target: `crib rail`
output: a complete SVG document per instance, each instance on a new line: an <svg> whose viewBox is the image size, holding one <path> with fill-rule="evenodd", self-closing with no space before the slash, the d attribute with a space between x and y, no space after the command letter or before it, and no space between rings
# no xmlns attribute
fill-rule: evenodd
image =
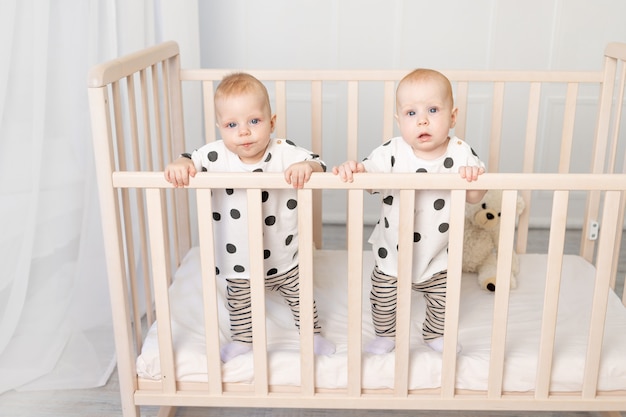
<svg viewBox="0 0 626 417"><path fill-rule="evenodd" d="M517 225L505 221L501 229L501 254L514 245L519 254L526 251L530 226L550 226L548 272L559 277L565 230L574 225L582 228L579 253L597 267L593 322L586 361L583 391L566 395L549 392L558 280L549 281L542 325L541 352L535 392L524 394L503 393L502 384L509 281L498 282L488 391L479 393L455 390L455 337L458 325L459 280L450 279L446 335L441 389L417 393L407 389L408 341L400 337L397 344L396 381L393 392L368 392L361 387L361 332L356 317L363 301L354 289L361 285L362 251L363 224L369 222L364 190L374 187L403 189L404 210L412 211L409 195L425 186L406 176L357 176L353 184L343 184L330 174L316 174L299 193L302 318L302 329L312 328L312 318L305 313L311 302L312 251L322 246L322 191L342 192L348 205L342 221L348 225L347 241L350 285L349 382L345 392L324 392L315 388L311 332L302 331L302 384L299 388L269 386L263 320L255 319L255 383L251 386L223 384L217 343L207 343L208 384L182 383L175 380L168 290L173 272L191 246L201 246L206 339L217 340L212 251L212 224L203 214L210 205L210 188L247 188L254 228L260 189L287 188L280 176L199 174L187 190L172 190L162 177L163 166L178 155L216 137L212 96L216 85L230 70L181 70L177 44L168 42L92 68L88 78L93 136L108 269L112 298L122 402L127 416L138 415L138 404L177 405L259 405L269 398L278 406L321 407L346 408L440 408L578 409L611 410L626 409L625 394L597 392L597 368L601 347L606 293L625 277L617 274L626 200L623 120L626 44L609 44L602 71L443 71L452 81L459 113L454 134L468 139L488 165L489 172L473 185L449 176L428 176L427 187L453 190L449 275L459 278L463 230L463 196L467 189L484 188L505 190L504 214L513 213L515 196L522 195L527 207ZM360 159L376 144L394 136L394 92L397 81L408 71L250 71L268 86L277 120L276 136L292 138L323 156L329 166L347 159ZM134 362L142 346L144 329L158 319L163 378L160 382L137 380ZM184 86L202 90L202 140L185 136L184 121L191 108L183 108ZM407 325L407 299L399 298L399 326ZM264 290L253 286L255 309L263 309ZM499 276L507 276L511 260L501 255L498 265ZM600 229L599 239L590 232L596 223ZM558 155L554 161L545 159L547 153ZM571 208L583 201L581 213ZM538 213L542 207L548 214L543 218ZM345 146L334 146L340 137ZM408 285L407 277L401 278L401 285ZM505 149L515 149L513 158Z"/></svg>
<svg viewBox="0 0 626 417"><path fill-rule="evenodd" d="M297 397L297 407L319 407L322 398L326 407L337 408L401 408L486 408L484 400L497 401L509 407L524 409L598 409L598 397L603 399L601 406L610 409L624 409L626 399L597 391L599 366L607 299L613 262L612 251L620 221L617 210L626 190L626 174L485 174L479 183L468 183L454 175L423 174L424 181L417 182L412 174L358 174L353 183L344 183L331 174L315 174L303 190L298 191L301 298L301 385L297 387L272 386L269 381L265 320L254 321L255 337L254 350L255 378L253 384L224 384L221 379L221 366L217 344L209 341L218 340L217 296L210 217L199 215L197 220L203 237L200 242L207 355L208 383L181 383L176 380L175 354L172 346L167 269L164 227L169 216L161 195L170 187L159 173L115 172L112 177L113 187L139 189L146 193L151 254L161 361L162 381L141 381L134 397L138 404L151 404L155 401L175 402L184 397L187 405L255 405L262 398L270 398L275 406L293 406ZM398 297L395 384L393 390L364 390L361 385L362 336L360 331L362 296L362 242L354 231L363 229L363 196L369 188L402 189L401 206L410 214L413 210L413 191L423 189L452 189L452 200L450 228L448 302L441 388L417 392L408 388L409 350L409 335L411 313L409 297ZM495 297L488 391L470 392L456 390L456 346L459 321L460 287L465 201L465 191L482 187L504 190L503 215L499 253L510 253L514 246L516 195L523 190L549 190L553 195L552 220L546 277L546 294L535 392L513 394L503 391L502 380L504 373L507 322L508 318L510 256L499 256L497 290ZM320 390L316 388L312 342L313 258L312 207L314 189L337 189L347 191L349 202L350 233L348 237L349 323L348 347L349 351L348 385L345 390ZM563 394L550 392L550 385L560 281L568 202L571 193L578 191L600 191L604 198L592 316L582 392ZM202 173L192 180L187 192L197 194L198 205L207 210L212 188L239 188L248 190L251 235L258 235L261 222L261 190L289 188L280 174L214 174ZM410 294L410 274L411 256L402 255L412 240L412 227L403 227L400 231L400 253L399 294ZM256 317L264 318L265 292L262 283L253 281L252 301L261 310ZM262 248L257 240L250 240L251 265L262 265Z"/></svg>
<svg viewBox="0 0 626 417"><path fill-rule="evenodd" d="M624 67L621 61L623 44L609 44L606 49L604 71L443 71L454 84L455 102L459 109L455 133L470 142L487 163L490 172L618 172L624 167L619 155L624 150L617 145L623 141L621 106L624 90ZM121 143L132 149L113 156L123 170L157 170L177 155L216 138L215 118L212 98L215 85L232 70L180 70L177 44L170 42L97 67L90 72L89 81L92 90L110 87L116 123L115 128L119 148ZM265 82L270 88L277 117L276 136L289 138L295 130L298 143L305 142L314 152L324 156L329 167L346 159L360 159L377 142L385 141L394 135L394 91L396 83L407 71L309 71L251 70L253 74ZM197 85L202 91L204 141L194 141L184 135L181 84ZM175 204L179 209L180 229L172 233L177 263L189 247L187 201L175 194ZM524 192L527 209L521 216L516 250L525 251L535 195ZM325 119L333 119L326 109L330 101L345 108L345 125L329 133L325 127ZM589 236L588 228L598 215L598 196L591 195L585 213L576 220L584 230L582 236ZM321 247L322 199L317 197L314 216L316 246ZM373 127L361 115L368 102L382 103ZM287 125L298 101L310 102L310 113ZM594 240L583 238L580 252L591 261L594 253ZM345 157L333 157L339 150L328 143L346 135ZM545 149L555 147L558 161L544 161ZM477 112L482 125L477 129L467 117ZM516 148L520 151L511 155L502 154L502 147ZM587 126L597 125L594 142L590 138L595 132L581 128L581 123ZM366 90L371 83L383 90L376 95ZM303 124L311 127L300 133L295 127ZM596 100L600 111L586 108ZM544 217L535 221L546 225L550 218ZM550 129L558 129L559 141L551 133ZM125 106L129 108L127 114L121 114ZM124 116L129 127L122 125ZM551 117L543 116L547 109ZM581 162L586 168L580 171Z"/></svg>

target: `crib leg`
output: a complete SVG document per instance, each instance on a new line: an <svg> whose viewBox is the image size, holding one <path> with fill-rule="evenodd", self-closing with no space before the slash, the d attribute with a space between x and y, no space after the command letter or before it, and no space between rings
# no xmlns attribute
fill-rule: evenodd
<svg viewBox="0 0 626 417"><path fill-rule="evenodd" d="M177 407L163 406L159 408L159 411L157 417L174 417L176 413L177 409Z"/></svg>

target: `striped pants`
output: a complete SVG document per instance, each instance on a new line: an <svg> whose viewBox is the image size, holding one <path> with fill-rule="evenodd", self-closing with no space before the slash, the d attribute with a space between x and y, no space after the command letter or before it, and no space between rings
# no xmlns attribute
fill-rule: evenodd
<svg viewBox="0 0 626 417"><path fill-rule="evenodd" d="M377 337L395 337L396 321L397 278L384 274L376 266L371 276L372 288L370 296L373 323ZM426 304L425 317L422 329L423 341L429 341L443 336L446 298L447 272L444 270L434 275L426 281L412 285L412 289L423 293Z"/></svg>
<svg viewBox="0 0 626 417"><path fill-rule="evenodd" d="M236 341L246 343L252 343L252 315L250 281L249 279L226 279L227 283L227 292L226 296L227 304L227 308L230 316L231 334L232 341ZM286 273L279 275L265 278L265 289L278 292L284 299L291 310L297 329L300 329L299 312L300 303L299 300L299 272L298 265ZM314 328L314 334L320 334L321 330L319 323L317 308L314 300L313 304Z"/></svg>

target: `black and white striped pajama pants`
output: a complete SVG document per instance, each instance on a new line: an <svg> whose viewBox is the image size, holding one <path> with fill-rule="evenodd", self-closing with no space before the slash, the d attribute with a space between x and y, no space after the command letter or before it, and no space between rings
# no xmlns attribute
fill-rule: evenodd
<svg viewBox="0 0 626 417"><path fill-rule="evenodd" d="M390 276L383 273L376 266L371 275L372 287L370 297L373 323L377 337L395 337L396 323L397 277ZM443 270L424 282L412 284L412 289L423 293L426 303L425 318L422 329L423 340L427 342L443 336L444 330L445 309L446 301L447 271Z"/></svg>
<svg viewBox="0 0 626 417"><path fill-rule="evenodd" d="M252 343L252 315L250 281L249 279L235 278L237 279L226 279L227 283L226 305L230 315L231 333L232 341L236 341L246 343ZM295 322L296 327L299 331L300 326L299 307L299 270L297 265L289 271L283 274L265 278L265 288L270 291L278 292L284 299L287 304L290 308ZM314 329L315 334L321 334L317 309L315 301L313 301Z"/></svg>

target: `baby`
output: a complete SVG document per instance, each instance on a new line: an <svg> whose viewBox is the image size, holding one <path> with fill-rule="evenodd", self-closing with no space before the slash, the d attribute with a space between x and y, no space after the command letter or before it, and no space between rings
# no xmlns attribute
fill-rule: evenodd
<svg viewBox="0 0 626 417"><path fill-rule="evenodd" d="M344 181L353 181L353 173L373 172L394 173L406 172L423 173L457 173L468 181L475 181L484 171L484 165L467 143L456 137L450 137L449 132L455 125L458 109L454 107L451 83L442 73L427 69L417 69L404 77L398 85L396 92L396 119L401 135L376 148L362 163L347 161L332 170ZM447 259L450 192L442 189L415 192L415 219L413 247L412 289L423 293L426 303L425 319L422 329L423 340L433 349L442 352L443 344L447 275ZM401 221L399 217L399 190L379 190L382 196L380 218L369 240L375 256L375 267L372 273L371 308L376 337L364 347L367 352L378 354L390 352L395 348L395 338L398 261L398 232ZM475 203L481 200L485 190L468 190L466 196L468 202Z"/></svg>
<svg viewBox="0 0 626 417"><path fill-rule="evenodd" d="M259 80L246 73L235 73L224 78L216 90L214 98L217 124L222 139L205 145L190 154L185 153L165 168L165 179L176 187L183 187L189 184L189 177L194 177L199 170L213 172L284 172L285 181L296 189L303 187L313 172L323 172L327 168L319 156L284 139L270 138L275 126L276 115L272 115L267 90ZM213 189L212 196L215 245L216 274L227 281L227 305L230 315L232 341L220 348L221 361L226 362L252 349L251 303L249 261L247 223L247 202L245 190ZM274 190L262 192L264 223L263 227L265 279L266 289L279 292L290 307L297 328L299 329L299 294L297 208L296 192L292 190ZM317 355L329 355L335 352L335 345L322 336L316 306L314 301L314 350Z"/></svg>

